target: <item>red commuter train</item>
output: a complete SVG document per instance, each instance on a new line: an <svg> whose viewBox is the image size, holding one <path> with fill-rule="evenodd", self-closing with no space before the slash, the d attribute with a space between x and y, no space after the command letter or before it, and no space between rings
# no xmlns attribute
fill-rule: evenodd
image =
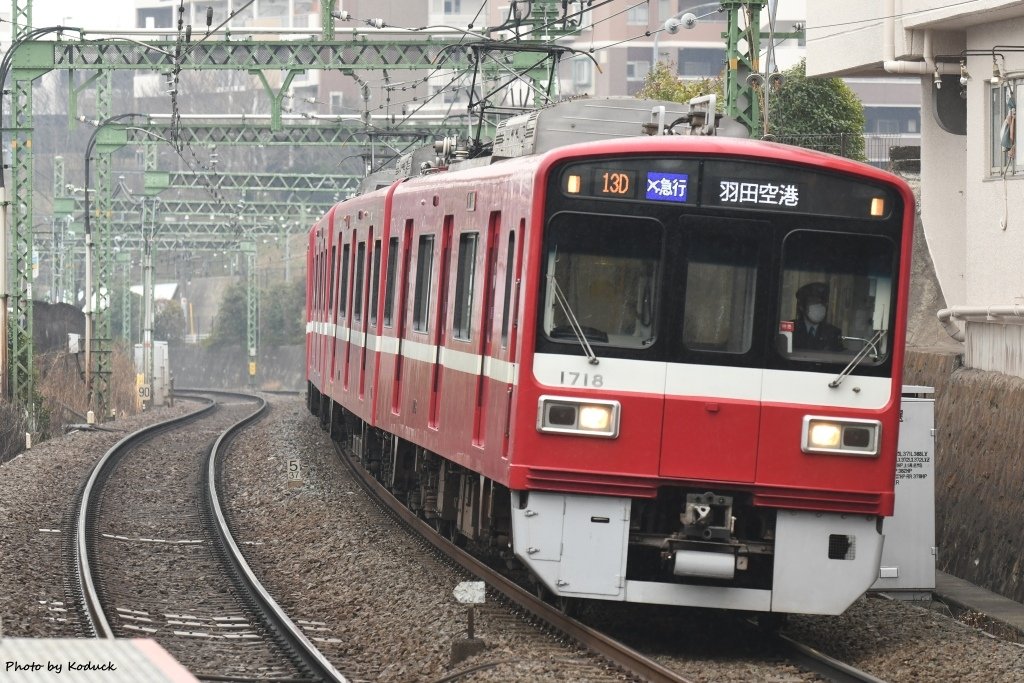
<svg viewBox="0 0 1024 683"><path fill-rule="evenodd" d="M527 568L538 588L555 596L783 613L840 614L877 579L885 517L892 516L914 204L908 185L891 174L846 159L779 144L672 132L666 115L693 132L709 132L696 113L661 111L637 100L581 100L556 106L502 123L488 156L413 154L392 181L335 205L309 233L307 319L308 401L323 425L350 442L374 474L444 534L498 547Z"/></svg>

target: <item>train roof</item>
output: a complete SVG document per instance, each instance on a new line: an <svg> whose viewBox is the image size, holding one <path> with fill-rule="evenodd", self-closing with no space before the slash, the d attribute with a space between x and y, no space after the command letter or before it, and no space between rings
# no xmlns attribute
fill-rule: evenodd
<svg viewBox="0 0 1024 683"><path fill-rule="evenodd" d="M644 100L631 97L607 97L571 100L503 120L497 127L491 156L493 160L541 153L566 145L650 134L651 126L657 126L659 117L663 126L690 116L691 104L666 101Z"/></svg>

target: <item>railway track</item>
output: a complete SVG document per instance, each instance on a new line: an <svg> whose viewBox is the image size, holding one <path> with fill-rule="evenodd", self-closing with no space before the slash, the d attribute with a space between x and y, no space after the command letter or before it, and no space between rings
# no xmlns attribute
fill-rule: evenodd
<svg viewBox="0 0 1024 683"><path fill-rule="evenodd" d="M635 648L595 627L568 615L564 604L559 608L542 599L457 546L408 509L396 499L340 444L333 442L336 453L367 492L371 494L386 511L443 555L445 559L483 581L517 609L566 636L632 677L658 683L694 683L701 680L679 672L685 658L659 653L658 661L640 651L641 643ZM814 674L822 680L834 683L884 683L881 679L837 660L780 633L753 631L752 636L768 640L776 658L781 657L785 663ZM470 674L467 670L439 680L457 680L462 675ZM765 663L765 668L779 665Z"/></svg>
<svg viewBox="0 0 1024 683"><path fill-rule="evenodd" d="M250 395L198 391L177 395L207 404L198 411L137 431L115 444L95 465L81 491L73 527L75 599L88 635L98 637L153 637L198 677L205 680L270 679L296 681L345 681L343 677L289 619L254 576L232 536L218 496L219 460L233 436L264 413L266 401Z"/></svg>

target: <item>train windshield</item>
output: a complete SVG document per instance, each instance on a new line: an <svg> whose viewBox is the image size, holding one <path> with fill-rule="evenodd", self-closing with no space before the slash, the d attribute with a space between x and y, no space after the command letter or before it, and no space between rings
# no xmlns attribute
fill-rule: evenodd
<svg viewBox="0 0 1024 683"><path fill-rule="evenodd" d="M793 360L843 362L860 354L859 364L874 365L882 363L890 350L889 329L892 318L894 243L885 237L806 230L790 232L783 244L781 289L779 307L781 316L776 347L781 354Z"/></svg>
<svg viewBox="0 0 1024 683"><path fill-rule="evenodd" d="M659 276L662 255L663 229L658 221L620 216L600 216L573 214L563 214L554 218L549 228L545 264L543 334L552 341L579 345L581 337L592 346L631 348L646 348L655 341L657 332L656 318ZM628 233L631 239L623 241L622 236Z"/></svg>

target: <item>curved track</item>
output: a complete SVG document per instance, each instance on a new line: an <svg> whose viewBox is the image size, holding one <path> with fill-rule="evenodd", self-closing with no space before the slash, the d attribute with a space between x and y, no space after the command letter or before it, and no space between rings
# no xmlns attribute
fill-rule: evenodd
<svg viewBox="0 0 1024 683"><path fill-rule="evenodd" d="M176 394L208 405L193 413L133 433L116 444L98 461L83 487L74 525L75 572L79 606L90 634L97 637L154 637L199 677L214 680L265 678L304 681L342 681L346 680L288 618L252 573L231 533L218 496L220 460L234 434L262 416L267 404L255 396L196 390L195 395Z"/></svg>

